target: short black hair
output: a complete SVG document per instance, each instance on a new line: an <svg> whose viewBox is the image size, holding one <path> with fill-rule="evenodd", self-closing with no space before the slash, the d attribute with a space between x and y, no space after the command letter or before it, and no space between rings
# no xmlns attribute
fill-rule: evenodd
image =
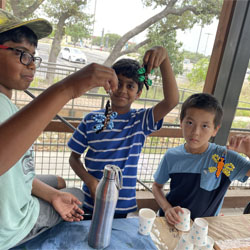
<svg viewBox="0 0 250 250"><path fill-rule="evenodd" d="M182 122L186 115L186 113L187 109L191 108L195 108L204 110L215 114L214 123L214 127L217 128L217 126L221 124L223 115L223 110L221 105L219 102L213 95L205 93L198 93L192 95L188 97L182 105L180 116L180 121Z"/></svg>
<svg viewBox="0 0 250 250"><path fill-rule="evenodd" d="M142 90L143 89L143 85L144 83L139 81L139 76L138 71L141 67L139 63L135 60L127 58L125 58L119 60L112 65L112 67L115 71L117 76L118 75L120 74L128 78L130 78L135 82L138 84L138 92Z"/></svg>
<svg viewBox="0 0 250 250"><path fill-rule="evenodd" d="M29 42L30 44L35 46L36 47L37 47L38 41L38 39L35 33L29 28L25 26L22 26L20 27L6 31L2 33L0 33L0 44L4 44L6 42L11 41L16 43L20 43L24 41L25 40Z"/></svg>

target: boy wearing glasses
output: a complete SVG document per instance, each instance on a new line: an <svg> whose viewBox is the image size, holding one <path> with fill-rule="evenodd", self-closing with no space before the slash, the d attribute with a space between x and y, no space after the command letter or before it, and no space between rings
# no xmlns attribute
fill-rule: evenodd
<svg viewBox="0 0 250 250"><path fill-rule="evenodd" d="M0 133L0 249L8 249L18 245L34 237L64 220L69 221L78 221L83 219L83 211L79 206L83 200L83 193L80 189L72 188L58 190L48 185L36 178L34 168L33 155L31 147L32 144L59 110L70 100L80 96L87 91L95 87L103 86L108 92L111 88L113 92L117 87L117 77L112 69L96 64L89 65L50 87L20 111L11 101L13 90L24 90L28 88L34 77L35 71L41 62L41 58L34 57L38 39L45 37L51 33L52 29L51 25L44 19L37 19L23 22L9 13L0 9Z"/></svg>

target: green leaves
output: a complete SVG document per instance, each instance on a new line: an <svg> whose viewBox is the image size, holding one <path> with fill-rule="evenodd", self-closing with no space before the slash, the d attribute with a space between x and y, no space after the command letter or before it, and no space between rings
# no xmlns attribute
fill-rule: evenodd
<svg viewBox="0 0 250 250"><path fill-rule="evenodd" d="M187 77L192 84L194 84L203 83L205 81L207 73L209 62L210 61L206 58L202 58L196 63L190 73L187 74Z"/></svg>

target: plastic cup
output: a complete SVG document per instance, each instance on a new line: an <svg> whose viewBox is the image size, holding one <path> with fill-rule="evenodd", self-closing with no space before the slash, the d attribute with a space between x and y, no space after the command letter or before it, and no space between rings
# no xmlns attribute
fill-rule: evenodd
<svg viewBox="0 0 250 250"><path fill-rule="evenodd" d="M196 218L190 230L189 235L189 241L193 243L194 245L199 246L206 246L207 242L208 223L205 219L200 218Z"/></svg>
<svg viewBox="0 0 250 250"><path fill-rule="evenodd" d="M179 212L178 214L180 217L181 221L179 223L175 224L175 228L181 231L189 231L190 229L190 217L191 213L190 210L186 209L187 208L182 208L182 209L184 213Z"/></svg>
<svg viewBox="0 0 250 250"><path fill-rule="evenodd" d="M140 234L145 235L149 235L151 231L154 221L156 217L156 213L151 209L147 208L143 208L139 210L139 230L138 230Z"/></svg>
<svg viewBox="0 0 250 250"><path fill-rule="evenodd" d="M194 250L213 250L214 242L213 238L212 238L209 236L207 236L207 244L204 246L194 246Z"/></svg>
<svg viewBox="0 0 250 250"><path fill-rule="evenodd" d="M182 235L179 241L178 242L176 247L175 250L193 250L194 245L190 242L188 238L188 234L182 234Z"/></svg>

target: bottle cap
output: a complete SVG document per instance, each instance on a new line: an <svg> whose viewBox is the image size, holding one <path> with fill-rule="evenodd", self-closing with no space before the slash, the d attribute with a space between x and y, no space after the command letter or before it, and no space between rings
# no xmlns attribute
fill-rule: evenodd
<svg viewBox="0 0 250 250"><path fill-rule="evenodd" d="M110 165L106 165L104 169L104 174L103 174L105 178L112 180L115 180L116 178L116 182L117 188L120 190L121 189L123 185L122 172L120 168L118 166L109 164Z"/></svg>
<svg viewBox="0 0 250 250"><path fill-rule="evenodd" d="M104 177L108 178L109 179L115 179L116 174L116 170L114 169L113 165L106 165L104 169Z"/></svg>

